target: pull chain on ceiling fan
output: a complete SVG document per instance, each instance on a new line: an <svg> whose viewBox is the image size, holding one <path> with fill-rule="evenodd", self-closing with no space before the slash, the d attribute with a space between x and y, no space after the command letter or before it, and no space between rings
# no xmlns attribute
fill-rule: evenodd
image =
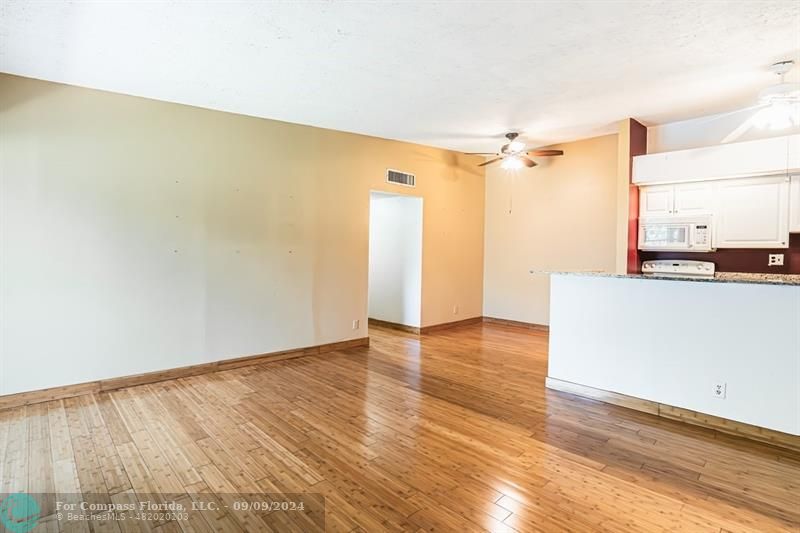
<svg viewBox="0 0 800 533"><path fill-rule="evenodd" d="M478 165L482 167L501 161L502 168L509 170L520 169L524 167L531 168L537 166L537 163L529 157L560 156L565 153L561 150L542 149L534 150L526 150L526 143L516 140L520 133L514 132L510 132L505 135L508 142L501 147L499 152L493 153L466 153L470 155L497 156Z"/></svg>

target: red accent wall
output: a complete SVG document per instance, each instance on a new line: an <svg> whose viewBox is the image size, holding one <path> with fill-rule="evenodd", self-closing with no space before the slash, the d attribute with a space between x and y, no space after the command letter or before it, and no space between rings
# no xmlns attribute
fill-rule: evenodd
<svg viewBox="0 0 800 533"><path fill-rule="evenodd" d="M715 262L716 271L730 272L800 274L800 234L791 234L788 248L772 249L722 249L714 252L702 253L664 252L640 251L639 256L642 261L664 259L683 259ZM768 254L784 254L784 266L767 267Z"/></svg>
<svg viewBox="0 0 800 533"><path fill-rule="evenodd" d="M641 260L638 244L639 187L630 183L629 188L628 234L627 267L627 273L639 273L641 269ZM629 147L630 151L629 168L629 179L632 180L632 170L633 156L646 154L647 150L647 128L638 122L630 119L630 132Z"/></svg>

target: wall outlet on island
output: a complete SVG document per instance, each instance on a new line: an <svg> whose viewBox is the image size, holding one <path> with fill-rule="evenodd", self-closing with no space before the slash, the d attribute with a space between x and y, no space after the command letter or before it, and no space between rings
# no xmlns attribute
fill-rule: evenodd
<svg viewBox="0 0 800 533"><path fill-rule="evenodd" d="M360 320L357 319L352 321L352 329L355 330L359 329L360 325Z"/></svg>
<svg viewBox="0 0 800 533"><path fill-rule="evenodd" d="M784 254L769 254L768 262L768 266L780 266L784 265Z"/></svg>
<svg viewBox="0 0 800 533"><path fill-rule="evenodd" d="M722 399L726 398L727 387L727 383L723 382L715 382L713 388L713 394L715 398Z"/></svg>
<svg viewBox="0 0 800 533"><path fill-rule="evenodd" d="M459 310L458 305L456 304L454 305L453 306L453 314L456 315L458 314Z"/></svg>

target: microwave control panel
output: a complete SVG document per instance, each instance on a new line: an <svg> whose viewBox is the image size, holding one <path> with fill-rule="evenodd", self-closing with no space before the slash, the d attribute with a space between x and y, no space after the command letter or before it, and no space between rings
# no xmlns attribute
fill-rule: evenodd
<svg viewBox="0 0 800 533"><path fill-rule="evenodd" d="M702 224L704 225L697 225L695 228L695 235L694 244L704 246L709 244L709 230L708 225Z"/></svg>

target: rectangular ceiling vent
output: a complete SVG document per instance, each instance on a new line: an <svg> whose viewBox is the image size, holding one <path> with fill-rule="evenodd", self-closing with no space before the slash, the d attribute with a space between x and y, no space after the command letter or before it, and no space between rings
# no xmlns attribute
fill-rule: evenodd
<svg viewBox="0 0 800 533"><path fill-rule="evenodd" d="M406 173L390 169L387 169L386 174L386 182L392 183L410 187L415 187L416 180L414 174Z"/></svg>

